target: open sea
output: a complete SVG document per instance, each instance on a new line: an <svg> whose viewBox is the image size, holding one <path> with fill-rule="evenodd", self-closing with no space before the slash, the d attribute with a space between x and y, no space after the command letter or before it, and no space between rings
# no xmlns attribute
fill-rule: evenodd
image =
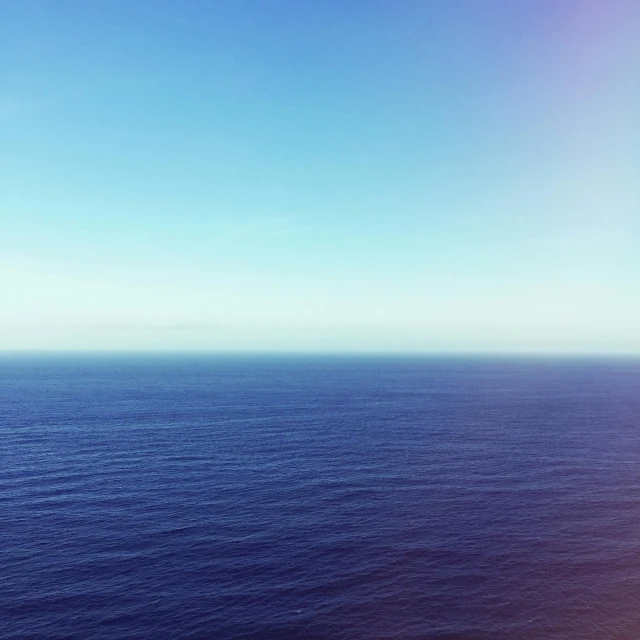
<svg viewBox="0 0 640 640"><path fill-rule="evenodd" d="M438 640L637 640L640 636L640 359L598 359L281 356L4 355L0 357L0 639L125 639Z"/></svg>

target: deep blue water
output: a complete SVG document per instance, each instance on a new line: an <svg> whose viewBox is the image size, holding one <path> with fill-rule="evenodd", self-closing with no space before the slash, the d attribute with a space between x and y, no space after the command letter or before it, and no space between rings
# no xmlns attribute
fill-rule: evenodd
<svg viewBox="0 0 640 640"><path fill-rule="evenodd" d="M350 639L615 640L640 638L640 360L429 358L106 356L1 356L0 363L0 638L155 639Z"/></svg>

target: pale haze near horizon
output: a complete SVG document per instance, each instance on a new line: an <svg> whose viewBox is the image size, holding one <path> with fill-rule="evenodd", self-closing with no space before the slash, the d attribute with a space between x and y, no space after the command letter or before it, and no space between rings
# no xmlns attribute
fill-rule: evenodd
<svg viewBox="0 0 640 640"><path fill-rule="evenodd" d="M634 0L322 1L155 2L15 0L0 7L2 67L0 102L3 180L0 216L0 349L368 351L640 353L640 4Z"/></svg>

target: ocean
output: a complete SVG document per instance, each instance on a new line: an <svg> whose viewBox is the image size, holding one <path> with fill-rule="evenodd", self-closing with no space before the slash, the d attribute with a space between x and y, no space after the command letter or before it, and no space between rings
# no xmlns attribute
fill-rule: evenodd
<svg viewBox="0 0 640 640"><path fill-rule="evenodd" d="M628 640L640 638L640 361L636 359L343 356L40 355L0 356L0 639L92 639L473 640Z"/></svg>

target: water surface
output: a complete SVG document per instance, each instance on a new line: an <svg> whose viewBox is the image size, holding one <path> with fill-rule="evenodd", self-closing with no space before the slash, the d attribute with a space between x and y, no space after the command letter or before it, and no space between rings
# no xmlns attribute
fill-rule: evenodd
<svg viewBox="0 0 640 640"><path fill-rule="evenodd" d="M343 639L620 640L640 637L640 364L639 360L242 356L7 356L0 357L0 638L155 639Z"/></svg>

